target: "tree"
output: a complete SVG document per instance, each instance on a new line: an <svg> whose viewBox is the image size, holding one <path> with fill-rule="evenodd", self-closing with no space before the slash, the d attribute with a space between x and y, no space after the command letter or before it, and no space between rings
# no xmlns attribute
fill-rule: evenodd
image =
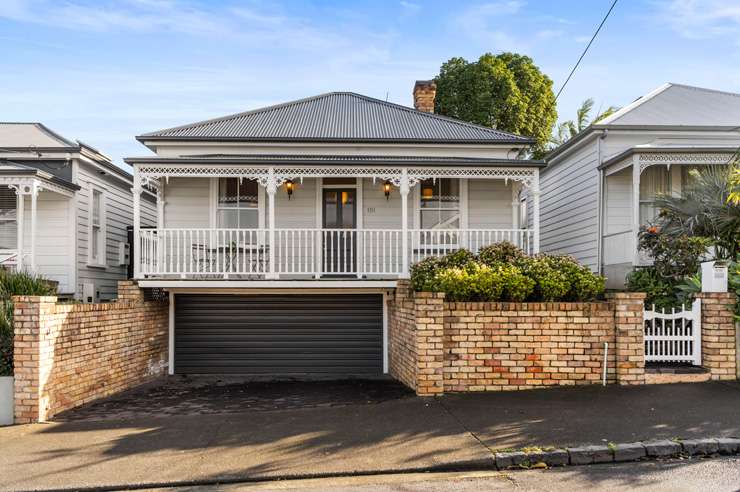
<svg viewBox="0 0 740 492"><path fill-rule="evenodd" d="M553 148L563 144L588 127L590 124L595 123L609 116L619 109L614 106L610 106L604 111L600 113L591 121L590 114L593 108L594 102L593 98L587 98L581 105L576 113L576 120L568 120L561 123L557 126L556 134L551 139L551 143Z"/></svg>
<svg viewBox="0 0 740 492"><path fill-rule="evenodd" d="M691 170L689 174L690 180L679 196L662 195L655 201L660 210L656 223L666 234L677 236L684 235L710 238L715 249L715 254L718 259L733 260L740 254L740 204L730 200L733 178L737 173L737 165L716 165Z"/></svg>
<svg viewBox="0 0 740 492"><path fill-rule="evenodd" d="M469 62L463 58L452 58L443 64L436 78L437 92L435 103L435 113L533 138L536 142L533 151L536 158L543 154L557 118L555 98L552 88L552 80L539 69L529 57L513 53L502 53L497 56L487 52L475 62Z"/></svg>
<svg viewBox="0 0 740 492"><path fill-rule="evenodd" d="M740 205L740 167L736 161L733 170L730 188L729 201L737 205Z"/></svg>

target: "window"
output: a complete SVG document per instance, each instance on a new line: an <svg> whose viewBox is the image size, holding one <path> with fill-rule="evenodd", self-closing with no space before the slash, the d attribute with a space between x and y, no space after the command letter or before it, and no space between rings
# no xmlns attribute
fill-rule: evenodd
<svg viewBox="0 0 740 492"><path fill-rule="evenodd" d="M217 215L217 228L256 229L259 225L258 196L258 185L255 181L244 179L239 182L239 178L220 178L218 186L218 197L216 213Z"/></svg>
<svg viewBox="0 0 740 492"><path fill-rule="evenodd" d="M666 166L650 166L640 175L640 224L645 225L653 222L657 217L659 211L655 204L656 198L661 195L669 192L671 188L670 178L670 174Z"/></svg>
<svg viewBox="0 0 740 492"><path fill-rule="evenodd" d="M17 247L17 197L14 191L8 188L2 188L0 191L0 250L15 250Z"/></svg>
<svg viewBox="0 0 740 492"><path fill-rule="evenodd" d="M105 217L103 191L94 188L92 192L90 214L90 245L89 264L104 266L106 262L105 254L106 250L105 225Z"/></svg>
<svg viewBox="0 0 740 492"><path fill-rule="evenodd" d="M422 229L460 229L460 183L458 179L428 179L421 182L420 190L420 223Z"/></svg>

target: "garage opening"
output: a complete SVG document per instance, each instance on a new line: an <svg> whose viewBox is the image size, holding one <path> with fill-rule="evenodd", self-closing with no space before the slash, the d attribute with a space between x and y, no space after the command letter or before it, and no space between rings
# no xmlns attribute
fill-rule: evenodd
<svg viewBox="0 0 740 492"><path fill-rule="evenodd" d="M380 376L383 370L383 296L373 294L237 295L176 294L175 299L175 351L174 356L175 374L235 374L260 376L339 379L358 376Z"/></svg>

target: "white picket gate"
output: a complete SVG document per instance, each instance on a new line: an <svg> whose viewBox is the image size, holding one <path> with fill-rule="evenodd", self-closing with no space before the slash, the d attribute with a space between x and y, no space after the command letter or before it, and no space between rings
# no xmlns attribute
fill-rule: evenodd
<svg viewBox="0 0 740 492"><path fill-rule="evenodd" d="M701 365L701 299L696 299L693 303L690 310L686 310L684 305L680 311L673 309L668 313L664 308L660 312L655 310L655 305L652 310L644 309L644 324L645 356L646 362L687 362L693 365Z"/></svg>

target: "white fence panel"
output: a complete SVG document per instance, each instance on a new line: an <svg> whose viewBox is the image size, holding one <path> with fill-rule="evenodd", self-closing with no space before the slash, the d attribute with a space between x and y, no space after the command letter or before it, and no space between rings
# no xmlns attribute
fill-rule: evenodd
<svg viewBox="0 0 740 492"><path fill-rule="evenodd" d="M680 311L673 309L669 313L664 309L660 311L653 309L644 311L644 326L645 354L646 362L683 362L701 366L701 300L697 299L693 303L690 310L686 310L684 305Z"/></svg>

